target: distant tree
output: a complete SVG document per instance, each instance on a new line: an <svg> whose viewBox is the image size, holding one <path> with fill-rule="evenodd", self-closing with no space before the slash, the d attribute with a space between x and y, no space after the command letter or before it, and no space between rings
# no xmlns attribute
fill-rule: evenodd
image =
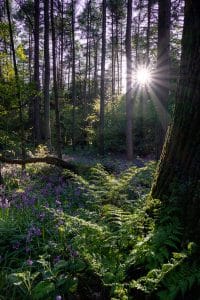
<svg viewBox="0 0 200 300"><path fill-rule="evenodd" d="M40 95L39 97L40 89L40 75L39 60L40 62L39 53L39 42L40 24L39 26L40 18L40 2L39 0L35 0L34 3L34 81L36 94L33 100L34 102L33 108L34 108L33 112L34 116L34 139L37 146L41 141L40 122Z"/></svg>
<svg viewBox="0 0 200 300"><path fill-rule="evenodd" d="M11 48L13 61L14 70L16 89L16 93L18 105L19 113L20 129L21 145L21 149L22 159L24 160L26 156L25 149L24 129L23 116L23 108L21 98L21 93L19 76L16 57L15 43L14 45L13 29L11 19L10 7L9 0L6 0L6 9L8 21L9 28L9 32ZM24 168L24 164L22 167Z"/></svg>
<svg viewBox="0 0 200 300"><path fill-rule="evenodd" d="M132 84L132 49L131 42L132 14L132 0L128 0L127 7L127 15L126 36L126 63L127 69L126 90L126 151L128 161L133 159L133 134L132 130L133 106Z"/></svg>
<svg viewBox="0 0 200 300"><path fill-rule="evenodd" d="M73 105L72 118L72 144L73 150L75 150L76 140L75 141L76 137L76 60L75 41L75 1L73 0L71 2L71 38L72 56L72 101Z"/></svg>
<svg viewBox="0 0 200 300"><path fill-rule="evenodd" d="M106 47L106 0L103 0L102 5L102 43L101 62L101 76L100 95L100 117L99 136L99 153L103 155L104 153L104 116L105 96L105 67Z"/></svg>
<svg viewBox="0 0 200 300"><path fill-rule="evenodd" d="M55 107L56 127L56 149L58 157L62 159L62 149L61 144L62 146L61 135L60 116L59 104L58 85L57 75L56 54L56 35L55 31L54 12L54 2L55 1L51 0L51 19L52 39L52 49L53 69L53 92L55 103Z"/></svg>
<svg viewBox="0 0 200 300"><path fill-rule="evenodd" d="M126 0L110 0L108 1L108 5L111 15L111 63L112 73L112 96L113 101L116 98L115 95L119 95L121 92L121 88L122 88L121 84L122 76L122 57L123 53L122 40L123 36L122 35L124 18L126 14L125 9L126 8L125 4Z"/></svg>
<svg viewBox="0 0 200 300"><path fill-rule="evenodd" d="M200 1L195 1L185 0L185 17L182 44L182 53L180 71L180 76L176 96L175 111L172 125L169 130L167 136L160 160L157 176L153 185L151 193L153 197L161 200L164 205L179 207L180 217L185 227L185 233L184 240L194 241L199 244L200 228L200 139L200 128L199 124L200 116L200 34Z"/></svg>
<svg viewBox="0 0 200 300"><path fill-rule="evenodd" d="M50 98L49 94L50 76L50 69L49 40L49 16L50 18L49 11L49 0L44 0L44 88L44 134L45 140L50 150L51 146L51 134L50 113Z"/></svg>

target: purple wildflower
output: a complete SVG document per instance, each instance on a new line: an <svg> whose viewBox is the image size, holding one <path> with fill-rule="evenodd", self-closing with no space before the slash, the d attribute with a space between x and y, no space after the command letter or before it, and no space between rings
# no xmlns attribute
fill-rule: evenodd
<svg viewBox="0 0 200 300"><path fill-rule="evenodd" d="M27 235L27 242L30 242L34 236L35 237L42 235L41 234L41 229L33 225L29 228Z"/></svg>
<svg viewBox="0 0 200 300"><path fill-rule="evenodd" d="M31 251L29 247L26 247L25 249L26 253L29 253Z"/></svg>
<svg viewBox="0 0 200 300"><path fill-rule="evenodd" d="M27 261L27 265L32 266L33 262L31 259L28 259Z"/></svg>
<svg viewBox="0 0 200 300"><path fill-rule="evenodd" d="M19 249L20 245L20 244L17 240L16 242L12 244L12 248L16 250Z"/></svg>
<svg viewBox="0 0 200 300"><path fill-rule="evenodd" d="M43 221L45 217L45 213L43 212L42 211L39 215L39 219L42 221Z"/></svg>
<svg viewBox="0 0 200 300"><path fill-rule="evenodd" d="M62 296L58 295L56 296L56 300L62 300Z"/></svg>
<svg viewBox="0 0 200 300"><path fill-rule="evenodd" d="M55 257L53 261L54 264L57 264L60 260L61 259L60 255L59 255Z"/></svg>
<svg viewBox="0 0 200 300"><path fill-rule="evenodd" d="M58 200L58 197L55 202L57 206L61 206L62 203L60 203L62 202Z"/></svg>

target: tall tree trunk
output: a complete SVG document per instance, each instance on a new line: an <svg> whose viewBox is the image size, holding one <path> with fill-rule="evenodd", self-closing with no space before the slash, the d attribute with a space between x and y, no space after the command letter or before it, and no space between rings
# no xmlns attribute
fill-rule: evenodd
<svg viewBox="0 0 200 300"><path fill-rule="evenodd" d="M44 0L44 69L45 67L44 74L44 125L45 133L44 131L45 141L49 149L51 149L51 135L50 114L50 98L49 94L50 76L50 69L49 48L49 0Z"/></svg>
<svg viewBox="0 0 200 300"><path fill-rule="evenodd" d="M127 159L132 161L133 157L133 135L132 130L133 124L132 126L133 120L132 121L133 116L133 112L132 83L132 58L131 37L132 17L132 0L128 0L127 7L127 17L126 38L126 61L127 69L126 90L126 147Z"/></svg>
<svg viewBox="0 0 200 300"><path fill-rule="evenodd" d="M89 0L88 5L88 103L92 102L91 101L91 0Z"/></svg>
<svg viewBox="0 0 200 300"><path fill-rule="evenodd" d="M62 144L61 137L60 118L59 104L58 93L57 71L56 62L56 38L55 34L54 15L54 2L55 1L51 0L51 19L52 39L52 48L53 68L53 87L55 103L55 107L56 127L56 150L58 157L62 159L62 155L61 144Z"/></svg>
<svg viewBox="0 0 200 300"><path fill-rule="evenodd" d="M200 133L200 128L199 124L200 116L200 49L200 1L195 1L185 0L185 17L182 44L182 53L180 71L180 78L177 90L174 117L173 122L168 132L165 144L162 153L157 176L153 185L151 194L154 198L158 198L166 205L170 206L175 205L179 207L182 213L181 217L185 227L185 239L196 241L199 243L200 229L200 184L199 180L200 176L200 145L199 141Z"/></svg>
<svg viewBox="0 0 200 300"><path fill-rule="evenodd" d="M6 0L6 10L8 19L9 31L10 40L11 46L12 54L14 69L15 79L16 87L16 91L19 108L19 113L20 129L21 144L22 160L24 160L26 155L25 149L24 138L24 133L23 114L21 98L21 90L20 86L19 77L16 59L15 46L14 44L13 33L11 18L9 2L9 0ZM22 168L25 168L25 165L22 165Z"/></svg>
<svg viewBox="0 0 200 300"><path fill-rule="evenodd" d="M93 95L95 98L98 94L98 41L95 40L95 37L94 39L94 91Z"/></svg>
<svg viewBox="0 0 200 300"><path fill-rule="evenodd" d="M39 97L40 89L40 81L39 60L39 36L40 28L39 24L40 20L40 2L39 0L35 0L34 3L34 81L36 94L34 98L34 112L33 110L34 118L34 131L33 136L34 134L34 140L37 146L41 141L40 122L40 95Z"/></svg>
<svg viewBox="0 0 200 300"><path fill-rule="evenodd" d="M112 34L111 39L112 43L111 48L112 46L112 100L116 99L115 98L115 48L114 33L114 14L112 11L112 15L111 17L112 21L111 25L112 31L111 30Z"/></svg>
<svg viewBox="0 0 200 300"><path fill-rule="evenodd" d="M84 108L83 106L84 114L84 118L85 120L87 116L88 96L88 80L89 62L89 38L90 34L89 27L90 29L89 22L90 13L89 9L90 1L88 1L87 4L87 26L86 43L86 53L85 57L86 61L85 64L85 70L84 87L84 93L83 97L84 101Z"/></svg>
<svg viewBox="0 0 200 300"><path fill-rule="evenodd" d="M104 153L104 123L105 95L105 66L106 46L106 0L103 0L102 5L102 42L101 61L101 80L100 99L100 118L99 137L99 152L102 156Z"/></svg>
<svg viewBox="0 0 200 300"><path fill-rule="evenodd" d="M149 57L150 49L150 35L151 19L151 14L152 0L148 0L147 15L147 23L146 40L146 65L149 66L150 60L150 55Z"/></svg>
<svg viewBox="0 0 200 300"><path fill-rule="evenodd" d="M33 56L33 39L32 35L33 31L32 27L29 24L29 42L28 49L29 47L28 58L28 65L29 79L29 83L31 84L33 80L32 70ZM29 123L32 125L30 126L34 126L34 111L33 107L34 105L34 101L32 96L30 96L29 106L28 117L29 119ZM34 130L33 132L33 138L34 136ZM35 141L35 138L34 139Z"/></svg>
<svg viewBox="0 0 200 300"><path fill-rule="evenodd" d="M63 0L61 0L61 36L60 40L61 38L61 43L60 48L61 46L60 62L60 75L59 86L61 93L60 92L62 99L63 97L63 66L64 68L63 62L64 46L64 5Z"/></svg>
<svg viewBox="0 0 200 300"><path fill-rule="evenodd" d="M75 113L76 105L76 69L75 58L76 60L75 53L75 5L74 0L72 0L72 21L71 19L72 25L72 36L71 34L72 42L72 100L73 104L72 119L72 145L74 151L75 149L76 140L75 142L76 135L76 117Z"/></svg>
<svg viewBox="0 0 200 300"><path fill-rule="evenodd" d="M155 80L156 80L156 90L158 99L157 108L157 112L160 119L160 123L157 129L157 141L156 145L157 151L156 157L159 158L162 148L164 140L168 125L168 100L170 85L169 81L170 75L170 18L171 0L159 0L158 28L158 43L157 64L157 68Z"/></svg>
<svg viewBox="0 0 200 300"><path fill-rule="evenodd" d="M116 57L117 73L117 95L121 94L120 93L120 71L119 56L119 21L117 15L116 17Z"/></svg>
<svg viewBox="0 0 200 300"><path fill-rule="evenodd" d="M120 29L121 27L120 34L120 93L122 93L123 84L122 80L123 82L123 75L124 77L123 70L123 20L121 20L121 24Z"/></svg>

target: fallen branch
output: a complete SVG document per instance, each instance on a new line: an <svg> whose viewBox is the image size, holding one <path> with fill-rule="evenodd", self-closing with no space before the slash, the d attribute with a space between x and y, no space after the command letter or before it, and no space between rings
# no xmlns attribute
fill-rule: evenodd
<svg viewBox="0 0 200 300"><path fill-rule="evenodd" d="M71 170L72 171L77 171L77 166L73 162L65 161L56 157L51 156L39 157L34 157L26 158L25 160L19 159L5 158L7 157L0 156L0 161L1 163L14 164L23 165L35 163L44 163L57 166L62 168Z"/></svg>

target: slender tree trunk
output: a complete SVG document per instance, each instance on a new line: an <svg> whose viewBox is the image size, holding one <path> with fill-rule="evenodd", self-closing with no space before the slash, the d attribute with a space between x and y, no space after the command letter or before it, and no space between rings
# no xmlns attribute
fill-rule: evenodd
<svg viewBox="0 0 200 300"><path fill-rule="evenodd" d="M50 98L49 94L50 76L50 69L49 48L49 0L44 0L44 69L45 67L44 74L44 125L45 133L44 131L45 141L49 149L51 149L51 135L50 114Z"/></svg>
<svg viewBox="0 0 200 300"><path fill-rule="evenodd" d="M146 40L146 65L148 66L150 62L149 51L150 53L150 35L151 19L151 12L152 0L148 0L148 6L147 10L148 8L147 15L147 25Z"/></svg>
<svg viewBox="0 0 200 300"><path fill-rule="evenodd" d="M128 0L127 9L127 17L126 38L126 60L127 70L126 91L126 145L127 159L132 161L133 157L133 131L132 133L133 122L132 117L133 119L133 105L132 84L132 60L131 37L132 17L132 0Z"/></svg>
<svg viewBox="0 0 200 300"><path fill-rule="evenodd" d="M70 58L68 62L68 66L67 81L67 89L69 90L70 89L71 77L71 65Z"/></svg>
<svg viewBox="0 0 200 300"><path fill-rule="evenodd" d="M36 94L34 98L34 129L34 140L37 146L41 141L40 122L40 95L39 97L40 89L40 81L39 60L39 36L40 28L39 24L40 20L40 2L39 0L35 0L34 3L34 81Z"/></svg>
<svg viewBox="0 0 200 300"><path fill-rule="evenodd" d="M60 66L60 78L59 85L61 92L61 97L63 97L63 66L64 68L63 62L64 46L64 7L63 7L64 5L63 0L61 0L61 49Z"/></svg>
<svg viewBox="0 0 200 300"><path fill-rule="evenodd" d="M62 143L61 138L60 117L59 105L58 92L57 72L56 61L56 39L55 34L54 15L54 4L53 0L51 0L51 19L52 39L52 48L53 68L53 87L55 103L55 107L56 127L56 149L58 157L58 158L62 159L62 152L61 147Z"/></svg>
<svg viewBox="0 0 200 300"><path fill-rule="evenodd" d="M29 83L31 84L33 80L32 70L33 56L33 46L32 35L32 31L33 31L31 26L29 26L29 50L28 65L29 79ZM34 105L34 101L32 95L30 96L29 107L28 115L29 119L29 122L31 126L31 128L34 124L34 111L33 107ZM34 131L33 133L33 138L34 136Z"/></svg>
<svg viewBox="0 0 200 300"><path fill-rule="evenodd" d="M115 68L115 57L114 59L115 53L115 48L114 33L114 15L112 11L112 22L111 20L112 24L111 26L112 30L112 37L111 35L112 43L112 100L116 99L115 98L115 70L114 72Z"/></svg>
<svg viewBox="0 0 200 300"><path fill-rule="evenodd" d="M169 83L170 75L170 14L171 0L159 0L158 28L158 43L157 66L157 70L155 79L156 81L156 86L157 96L159 100L157 104L157 112L160 120L160 124L158 125L157 132L157 136L156 149L157 147L156 155L158 160L160 155L164 141L164 140L168 125L168 99L170 87L170 81Z"/></svg>
<svg viewBox="0 0 200 300"><path fill-rule="evenodd" d="M101 81L100 100L100 118L99 137L99 152L102 156L104 153L104 116L105 96L105 66L106 46L106 0L103 0L102 5L102 43L101 62Z"/></svg>
<svg viewBox="0 0 200 300"><path fill-rule="evenodd" d="M32 68L33 54L32 39L32 29L30 25L29 27L29 47L28 45L29 49L28 63L29 79L30 84L32 81Z"/></svg>
<svg viewBox="0 0 200 300"><path fill-rule="evenodd" d="M20 125L21 133L20 131L21 139L21 145L22 159L23 161L26 157L26 155L24 141L24 133L23 114L21 98L21 91L20 86L19 77L16 59L15 47L14 43L12 26L11 19L10 11L9 0L6 0L6 10L8 19L9 31L10 40L11 46L12 54L14 69L15 78L16 86L16 90L17 98L19 106L19 117ZM25 168L25 165L22 165L22 168Z"/></svg>
<svg viewBox="0 0 200 300"><path fill-rule="evenodd" d="M122 82L124 74L123 73L123 20L121 20L121 24L120 28L121 26L120 35L120 93L122 93L122 84L123 84Z"/></svg>
<svg viewBox="0 0 200 300"><path fill-rule="evenodd" d="M87 4L87 28L86 45L86 51L85 60L86 58L85 65L85 70L84 87L84 93L83 97L84 101L84 119L86 119L87 114L88 98L87 100L88 84L88 78L89 60L89 28L89 1Z"/></svg>
<svg viewBox="0 0 200 300"><path fill-rule="evenodd" d="M75 5L74 0L72 0L72 21L71 19L72 25L72 100L73 104L72 119L72 146L74 151L76 142L75 140L76 134L76 117L75 113L76 105L76 72L75 67L76 69L75 61L76 57L75 56Z"/></svg>
<svg viewBox="0 0 200 300"><path fill-rule="evenodd" d="M117 72L117 93L119 96L120 92L120 71L119 56L119 21L117 17L116 18L116 56Z"/></svg>
<svg viewBox="0 0 200 300"><path fill-rule="evenodd" d="M94 93L93 92L95 98L98 94L98 77L97 79L98 75L98 42L97 40L96 42L94 38Z"/></svg>
<svg viewBox="0 0 200 300"><path fill-rule="evenodd" d="M158 198L166 205L171 206L178 206L181 213L181 219L185 227L185 241L195 241L199 243L200 229L200 184L199 180L200 176L200 145L199 141L200 133L200 128L199 124L200 116L200 54L200 1L195 1L185 0L185 17L182 44L182 53L180 71L180 77L176 95L175 112L173 122L168 132L164 147L163 148L158 170L158 174L153 185L151 193L154 198Z"/></svg>
<svg viewBox="0 0 200 300"><path fill-rule="evenodd" d="M89 0L88 5L88 103L92 102L91 101L91 0Z"/></svg>

